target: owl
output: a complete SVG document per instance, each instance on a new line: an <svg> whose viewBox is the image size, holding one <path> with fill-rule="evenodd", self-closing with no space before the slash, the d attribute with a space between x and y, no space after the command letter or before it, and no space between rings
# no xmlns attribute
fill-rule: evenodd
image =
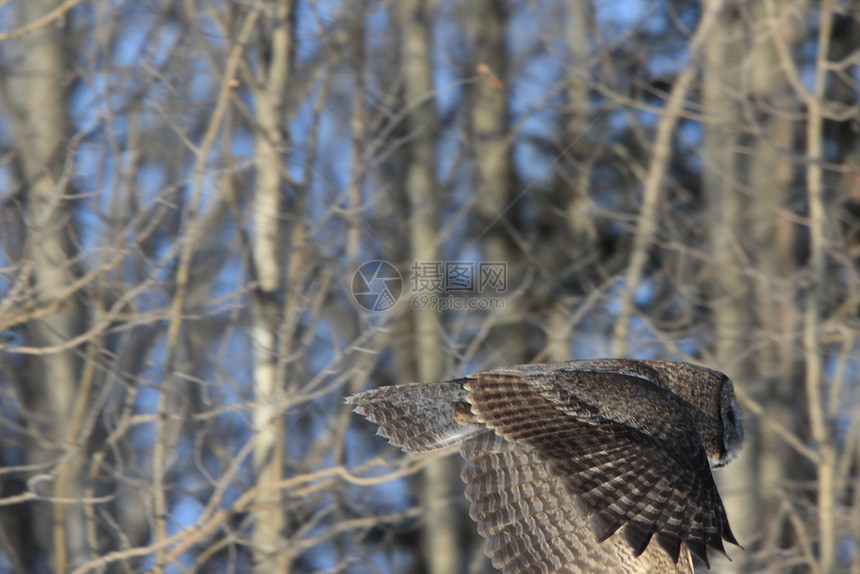
<svg viewBox="0 0 860 574"><path fill-rule="evenodd" d="M468 463L462 472L472 517L486 542L485 551L496 568L505 574L562 572L693 573L692 554L709 564L708 547L725 554L723 541L737 545L711 471L728 463L738 452L745 436L731 380L725 374L689 363L624 359L599 359L513 366L480 372L460 379L428 384L414 383L378 388L347 398L354 410L380 426L377 433L408 452L419 453L457 447Z"/></svg>

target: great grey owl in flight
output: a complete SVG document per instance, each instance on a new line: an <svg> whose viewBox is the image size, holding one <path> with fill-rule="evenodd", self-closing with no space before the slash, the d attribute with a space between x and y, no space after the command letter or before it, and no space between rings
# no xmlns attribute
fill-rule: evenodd
<svg viewBox="0 0 860 574"><path fill-rule="evenodd" d="M430 452L456 445L469 464L462 472L472 518L487 541L485 551L495 567L505 574L604 572L693 573L691 553L708 563L708 546L725 554L723 540L737 545L710 470L727 464L740 449L744 434L731 380L725 374L689 363L626 359L601 359L514 366L476 373L461 379L429 384L408 384L378 388L347 398L354 410L380 426L378 433L410 453Z"/></svg>

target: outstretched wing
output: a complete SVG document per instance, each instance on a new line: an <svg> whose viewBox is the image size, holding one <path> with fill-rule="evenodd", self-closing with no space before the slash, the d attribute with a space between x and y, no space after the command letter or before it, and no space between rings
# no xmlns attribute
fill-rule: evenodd
<svg viewBox="0 0 860 574"><path fill-rule="evenodd" d="M461 454L472 464L463 468L462 477L467 484L466 495L471 502L470 514L478 524L478 532L487 539L486 552L495 567L507 574L616 572L678 574L692 574L693 570L688 551L684 549L680 560L676 563L655 544L636 559L632 549L618 533L600 543L590 529L587 518L567 486L564 478L536 452L491 433L486 433L461 445Z"/></svg>
<svg viewBox="0 0 860 574"><path fill-rule="evenodd" d="M704 450L693 422L673 395L642 379L624 374L572 371L555 373L550 377L535 373L530 374L491 371L474 375L465 385L474 415L499 435L532 451L562 482L575 499L599 541L607 540L621 528L634 555L641 555L654 537L676 563L684 544L708 564L707 545L724 553L723 540L735 543ZM589 396L599 393L627 393L616 400L589 401ZM630 405L632 401L640 401L649 412L619 405ZM637 424L640 418L647 418L651 427ZM654 413L665 413L665 419L654 419Z"/></svg>

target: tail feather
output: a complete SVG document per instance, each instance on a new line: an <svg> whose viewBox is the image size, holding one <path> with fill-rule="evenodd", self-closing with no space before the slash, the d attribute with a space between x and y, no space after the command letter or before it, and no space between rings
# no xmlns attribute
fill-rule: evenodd
<svg viewBox="0 0 860 574"><path fill-rule="evenodd" d="M355 411L379 425L378 434L389 439L390 443L400 447L407 452L416 453L436 451L460 443L481 431L480 427L463 424L468 417L456 416L458 412L468 412L467 393L463 385L466 378L438 383L415 383L377 388L348 397L345 402L353 406Z"/></svg>

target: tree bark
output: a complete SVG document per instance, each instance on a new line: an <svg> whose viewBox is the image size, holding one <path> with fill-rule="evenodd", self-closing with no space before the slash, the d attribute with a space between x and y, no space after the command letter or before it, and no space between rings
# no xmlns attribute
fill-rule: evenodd
<svg viewBox="0 0 860 574"><path fill-rule="evenodd" d="M293 334L282 324L284 317L294 316L302 261L303 239L302 202L296 202L296 212L292 218L293 230L285 306L280 310L276 300L283 286L281 244L282 198L286 192L285 169L287 138L286 98L293 65L295 13L294 0L281 0L271 4L271 12L260 23L258 57L260 67L254 91L258 121L255 133L255 164L257 185L254 200L253 268L258 284L253 292L252 305L254 352L254 429L257 434L254 450L254 468L259 491L255 499L253 540L254 570L258 573L289 573L293 556L287 545L287 512L282 489L270 485L282 479L287 438L284 417L285 402L284 383L290 380L290 364L279 367L278 357L291 354Z"/></svg>
<svg viewBox="0 0 860 574"><path fill-rule="evenodd" d="M69 85L63 53L63 35L47 26L13 41L9 46L19 59L19 74L4 74L2 89L5 114L11 123L17 143L17 167L25 188L27 234L24 257L29 258L34 303L38 307L53 304L78 276L76 258L78 253L74 227L75 205L68 197L74 193L61 177L69 121L65 107ZM76 405L80 400L86 406L87 396L78 394L82 365L77 347L33 357L29 362L28 387L23 391L28 410L38 414L40 432L53 443L51 449L35 445L28 449L29 463L35 464L47 461L77 442L77 425L72 423ZM34 543L49 553L52 571L64 572L84 562L90 554L86 539L86 522L82 506L38 502ZM58 345L82 333L86 322L86 313L77 296L60 303L57 311L44 318L30 321L26 327L26 336L31 347ZM57 480L53 482L54 496L71 498L82 496L79 481L84 449L79 448L58 467ZM59 4L50 0L34 0L20 3L17 8L22 24L33 22Z"/></svg>
<svg viewBox="0 0 860 574"><path fill-rule="evenodd" d="M821 574L831 574L837 570L836 554L839 537L836 525L837 469L837 453L833 421L836 415L836 406L827 404L823 383L824 365L821 331L826 293L825 286L827 281L825 220L824 175L822 165L825 160L824 145L824 105L826 96L830 40L834 17L834 0L824 0L820 6L820 20L813 92L806 98L808 114L806 129L806 143L809 159L806 176L809 209L810 258L811 284L806 300L803 341L804 345L806 394L812 436L822 456L818 466L817 503L819 546L819 565Z"/></svg>
<svg viewBox="0 0 860 574"><path fill-rule="evenodd" d="M796 339L785 335L799 332L802 319L796 304L796 287L791 280L800 262L795 250L799 228L787 215L795 166L786 152L794 149L798 122L792 117L799 117L801 112L780 64L774 40L763 42L749 37L746 42L753 47L749 55L751 70L749 87L761 132L748 159L750 199L748 210L749 228L746 251L755 259L751 262L759 271L753 287L756 313L760 328L772 344L760 348L751 381L759 382L750 391L763 405L767 418L778 423L798 436L802 435L802 424L796 412L803 409L802 365ZM758 438L750 457L745 455L737 472L722 478L726 488L749 494L730 499L735 503L729 510L740 516L752 504L757 504L754 516L774 516L785 502L774 495L787 476L802 480L810 478L802 457L779 436L761 425L754 431L756 421L751 419L749 436ZM786 530L773 522L767 537L761 540L760 550L783 547L791 540L784 540ZM764 3L756 3L751 10L754 30L768 30L768 15ZM779 41L795 46L797 27L786 26L772 31L780 36ZM762 519L747 518L748 529L759 533L764 525ZM726 567L736 572L750 560L744 559ZM749 551L759 549L750 545Z"/></svg>
<svg viewBox="0 0 860 574"><path fill-rule="evenodd" d="M406 107L411 110L407 126L410 142L406 179L410 218L410 259L419 262L432 262L438 259L438 225L436 185L435 123L436 119L433 91L432 46L432 26L435 4L434 0L404 0L400 7L403 43L402 66L405 87ZM433 463L423 472L421 494L424 517L422 540L427 569L430 574L443 574L460 571L456 513L451 504L453 493L454 461L449 457ZM439 330L439 311L432 308L420 308L413 311L414 357L418 380L425 382L439 380L444 374L444 356Z"/></svg>
<svg viewBox="0 0 860 574"><path fill-rule="evenodd" d="M476 79L469 95L471 134L474 144L474 174L475 211L477 215L476 231L483 245L483 258L485 262L505 264L509 283L524 275L524 255L515 243L516 223L513 215L517 210L517 188L515 174L511 161L513 137L510 133L508 59L505 36L508 28L508 10L505 3L494 0L475 0L469 4L469 34L474 40L474 60ZM493 320L497 325L490 333L488 339L489 347L499 364L521 363L528 359L527 338L524 323L513 315L515 310L510 306L498 311L499 316Z"/></svg>

